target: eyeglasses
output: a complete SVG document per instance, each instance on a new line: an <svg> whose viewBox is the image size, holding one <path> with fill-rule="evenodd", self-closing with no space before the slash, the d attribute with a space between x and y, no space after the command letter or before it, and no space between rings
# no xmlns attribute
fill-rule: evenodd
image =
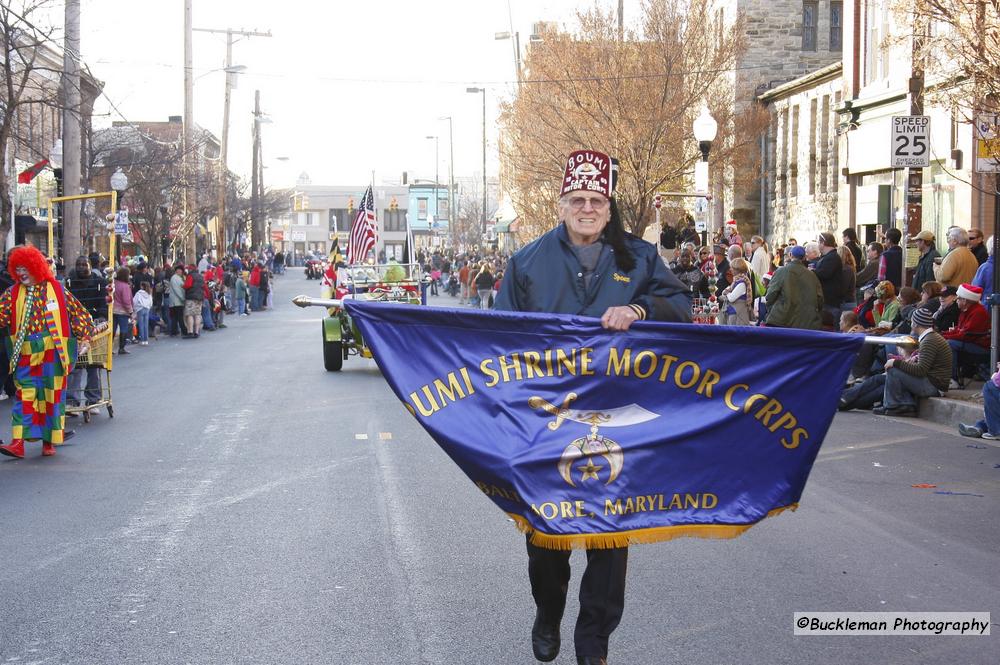
<svg viewBox="0 0 1000 665"><path fill-rule="evenodd" d="M588 202L589 202L593 210L602 210L608 206L609 202L608 199L595 197L591 198L580 196L575 196L568 199L568 204L575 210L583 209Z"/></svg>

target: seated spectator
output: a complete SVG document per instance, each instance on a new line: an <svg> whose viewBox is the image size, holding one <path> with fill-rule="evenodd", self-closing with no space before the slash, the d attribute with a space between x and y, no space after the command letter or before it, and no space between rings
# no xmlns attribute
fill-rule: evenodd
<svg viewBox="0 0 1000 665"><path fill-rule="evenodd" d="M895 326L899 315L900 304L896 299L895 288L890 280L886 280L879 283L875 289L875 296L877 300L872 309L872 318L874 323L873 334L881 334L890 330Z"/></svg>
<svg viewBox="0 0 1000 665"><path fill-rule="evenodd" d="M839 327L841 333L864 333L865 331L864 327L859 324L858 315L852 311L845 311L841 313Z"/></svg>
<svg viewBox="0 0 1000 665"><path fill-rule="evenodd" d="M873 314L874 307L877 302L874 285L864 290L862 300L857 306L854 311L858 316L859 324L866 328L873 328L875 325Z"/></svg>
<svg viewBox="0 0 1000 665"><path fill-rule="evenodd" d="M970 369L974 375L979 365L986 361L990 352L990 324L989 313L981 303L982 289L967 283L958 286L956 302L960 313L956 326L941 333L951 349L953 373L950 386L953 390L961 385L963 369Z"/></svg>
<svg viewBox="0 0 1000 665"><path fill-rule="evenodd" d="M914 310L921 306L921 297L919 292L912 287L901 287L898 300L900 306L899 315L899 320L896 326L892 329L891 334L909 335L911 332L911 325L910 318Z"/></svg>
<svg viewBox="0 0 1000 665"><path fill-rule="evenodd" d="M954 328L957 323L960 312L957 302L957 287L945 286L941 291L938 297L939 302L939 306L934 315L935 321L934 326L940 333Z"/></svg>
<svg viewBox="0 0 1000 665"><path fill-rule="evenodd" d="M871 376L848 383L848 387L844 390L840 400L839 411L845 411L855 409L871 409L882 402L884 394L884 389L886 378L886 373L882 371ZM916 345L900 342L895 345L899 357L907 361L916 362ZM868 349L875 345L865 345L863 349ZM864 332L862 329L854 332ZM913 341L908 336L906 340Z"/></svg>
<svg viewBox="0 0 1000 665"><path fill-rule="evenodd" d="M882 406L874 408L873 413L880 415L915 417L917 413L917 399L925 397L938 396L947 391L952 370L952 357L947 341L933 328L933 317L926 309L916 309L911 318L913 333L918 338L918 348L915 359L907 360L901 357L890 357L885 366L885 383Z"/></svg>
<svg viewBox="0 0 1000 665"><path fill-rule="evenodd" d="M927 309L932 312L936 313L940 306L940 296L945 287L939 282L930 281L924 283L920 288L920 307Z"/></svg>
<svg viewBox="0 0 1000 665"><path fill-rule="evenodd" d="M989 440L1000 440L1000 363L998 369L984 385L982 392L984 404L984 418L972 425L960 423L958 428L961 435L976 438L983 438Z"/></svg>

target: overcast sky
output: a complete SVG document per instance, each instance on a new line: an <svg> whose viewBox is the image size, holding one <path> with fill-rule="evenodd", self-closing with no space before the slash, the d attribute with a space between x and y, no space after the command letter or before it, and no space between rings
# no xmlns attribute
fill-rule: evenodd
<svg viewBox="0 0 1000 665"><path fill-rule="evenodd" d="M454 165L456 177L482 173L482 96L465 92L468 86L487 87L487 173L496 174L496 122L498 97L510 97L515 86L514 52L510 41L495 41L494 32L510 30L511 18L525 48L532 23L543 19L573 25L576 8L592 6L594 0L510 0L510 19L506 0L428 0L422 3L399 0L193 0L195 28L233 28L272 32L272 38L247 38L234 45L234 64L247 66L232 97L229 157L230 168L245 176L250 170L253 93L260 89L262 110L274 121L262 127L266 186L291 186L300 172L307 172L315 184L351 184L367 182L373 169L379 182L408 171L412 177L435 177L434 141L425 136L440 135L440 178L446 182L448 166L448 123L437 118L451 115L454 127ZM160 120L183 113L183 0L82 0L82 54L95 76L104 81L106 94L129 121ZM219 136L221 128L224 74L216 70L225 64L225 35L194 33L194 121ZM106 125L120 117L103 98L95 109L95 125ZM636 19L640 0L625 0L626 19ZM617 0L599 0L604 7L617 7Z"/></svg>

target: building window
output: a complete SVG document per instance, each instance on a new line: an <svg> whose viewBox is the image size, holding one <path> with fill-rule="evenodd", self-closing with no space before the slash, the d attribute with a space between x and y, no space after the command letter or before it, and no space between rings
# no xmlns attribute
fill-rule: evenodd
<svg viewBox="0 0 1000 665"><path fill-rule="evenodd" d="M824 95L822 100L820 142L819 175L819 192L826 193L828 189L829 169L829 163L831 155L830 134L830 122L831 116L830 99L829 95Z"/></svg>
<svg viewBox="0 0 1000 665"><path fill-rule="evenodd" d="M802 46L802 51L817 51L817 25L818 3L816 0L805 0L803 4Z"/></svg>
<svg viewBox="0 0 1000 665"><path fill-rule="evenodd" d="M786 199L788 195L789 151L789 113L787 108L780 112L779 127L780 136L779 143L779 155L777 167L777 176L780 182L780 199Z"/></svg>
<svg viewBox="0 0 1000 665"><path fill-rule="evenodd" d="M842 51L842 28L843 2L840 0L832 0L830 4L830 51Z"/></svg>
<svg viewBox="0 0 1000 665"><path fill-rule="evenodd" d="M438 199L438 212L437 219L450 219L449 208L449 200L445 198L446 199Z"/></svg>
<svg viewBox="0 0 1000 665"><path fill-rule="evenodd" d="M404 252L403 251L404 247L403 243L393 243L387 242L385 245L385 251L386 259L389 260L402 261Z"/></svg>
<svg viewBox="0 0 1000 665"><path fill-rule="evenodd" d="M790 180L789 198L798 198L798 169L799 147L799 133L800 107L798 105L791 107L790 162L788 172L788 176Z"/></svg>
<svg viewBox="0 0 1000 665"><path fill-rule="evenodd" d="M427 198L418 198L418 220L426 220L428 212L427 208L428 200Z"/></svg>
<svg viewBox="0 0 1000 665"><path fill-rule="evenodd" d="M817 128L818 103L816 99L810 100L809 137L809 162L808 185L808 194L813 197L816 193L817 159L818 126Z"/></svg>
<svg viewBox="0 0 1000 665"><path fill-rule="evenodd" d="M383 227L385 231L405 231L405 215L406 211L398 209L394 210L388 209L383 210Z"/></svg>

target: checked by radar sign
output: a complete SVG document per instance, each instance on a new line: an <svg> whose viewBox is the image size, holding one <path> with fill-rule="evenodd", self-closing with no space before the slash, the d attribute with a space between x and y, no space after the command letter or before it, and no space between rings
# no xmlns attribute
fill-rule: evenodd
<svg viewBox="0 0 1000 665"><path fill-rule="evenodd" d="M930 118L926 116L893 116L892 123L891 167L896 168L914 167L921 168L930 166L929 127Z"/></svg>

